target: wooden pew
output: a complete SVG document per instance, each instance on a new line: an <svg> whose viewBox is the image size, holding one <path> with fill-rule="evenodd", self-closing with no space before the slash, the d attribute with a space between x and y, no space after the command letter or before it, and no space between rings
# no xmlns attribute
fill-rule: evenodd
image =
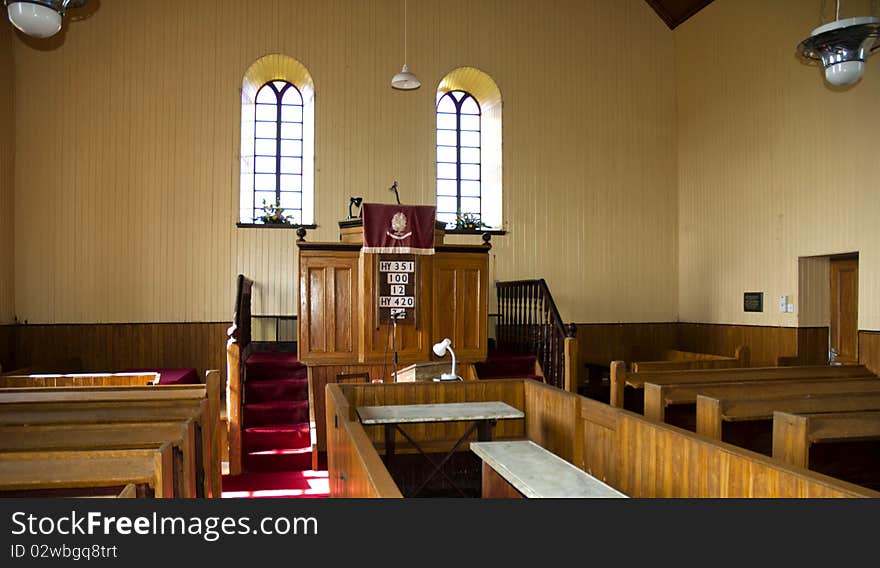
<svg viewBox="0 0 880 568"><path fill-rule="evenodd" d="M143 422L96 424L69 424L34 426L0 426L0 453L19 451L77 451L85 450L151 448L158 447L167 442L173 446L174 484L175 496L190 498L205 496L202 488L197 488L198 470L204 470L204 465L196 466L197 447L195 418L163 422Z"/></svg>
<svg viewBox="0 0 880 568"><path fill-rule="evenodd" d="M624 407L624 393L626 388L634 389L638 395L646 382L657 384L678 383L734 382L812 378L869 377L876 376L863 365L845 366L807 366L785 367L765 367L701 370L682 370L627 373L624 361L613 361L611 367L611 405L620 408Z"/></svg>
<svg viewBox="0 0 880 568"><path fill-rule="evenodd" d="M159 498L173 497L172 458L172 446L168 442L157 448L150 449L97 450L77 451L37 451L0 453L0 496L25 496L29 492L34 495L59 495L58 490L103 488L133 484L141 488L139 492Z"/></svg>
<svg viewBox="0 0 880 568"><path fill-rule="evenodd" d="M703 394L697 395L696 418L696 433L718 440L725 440L723 433L727 424L761 421L772 421L776 411L795 414L826 412L846 412L872 410L880 410L880 393L876 390L867 391L844 387L844 392L836 392L820 394L792 394L756 399L732 397L727 398Z"/></svg>
<svg viewBox="0 0 880 568"><path fill-rule="evenodd" d="M749 368L750 360L750 351L748 346L739 346L733 357L679 350L664 350L663 359L656 361L643 361L633 362L631 372L635 373L655 371L666 371L696 369Z"/></svg>
<svg viewBox="0 0 880 568"><path fill-rule="evenodd" d="M880 392L880 378L815 378L810 377L787 380L773 380L715 383L675 383L663 384L645 383L644 388L644 417L661 422L666 422L669 409L674 406L695 405L699 394L720 397L749 398L760 398L800 394L804 395L828 393L865 392ZM695 412L690 414L692 418L696 416Z"/></svg>
<svg viewBox="0 0 880 568"><path fill-rule="evenodd" d="M0 376L0 388L66 387L81 386L141 386L158 384L159 373L94 373L92 374L44 374L4 375Z"/></svg>
<svg viewBox="0 0 880 568"><path fill-rule="evenodd" d="M205 385L168 385L135 387L80 387L0 389L0 425L45 424L98 424L106 422L145 422L194 418L200 435L197 436L197 452L203 455L195 461L204 464L205 496L219 497L222 485L220 459L220 379L219 371L207 371Z"/></svg>
<svg viewBox="0 0 880 568"><path fill-rule="evenodd" d="M880 442L880 410L858 412L802 414L775 411L773 417L773 456L787 463L814 470L855 483L876 489L880 484L880 453L875 445L869 448L857 447L860 442ZM833 450L835 445L843 445L843 451L832 452L823 457L815 455L826 449Z"/></svg>

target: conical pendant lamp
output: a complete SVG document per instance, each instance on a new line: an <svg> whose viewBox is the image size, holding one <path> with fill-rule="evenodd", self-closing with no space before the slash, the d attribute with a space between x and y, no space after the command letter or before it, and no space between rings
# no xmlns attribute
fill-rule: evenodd
<svg viewBox="0 0 880 568"><path fill-rule="evenodd" d="M421 84L416 76L410 72L406 62L407 56L407 0L404 0L404 63L401 71L392 78L391 84L393 88L403 90L411 90L419 88Z"/></svg>

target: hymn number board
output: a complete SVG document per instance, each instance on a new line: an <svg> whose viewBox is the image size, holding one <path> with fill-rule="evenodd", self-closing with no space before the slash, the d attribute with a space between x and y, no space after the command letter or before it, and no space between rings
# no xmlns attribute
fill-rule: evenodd
<svg viewBox="0 0 880 568"><path fill-rule="evenodd" d="M378 299L379 321L388 323L391 319L392 315L396 316L398 324L414 324L416 320L416 310L418 305L417 264L415 255L378 255Z"/></svg>

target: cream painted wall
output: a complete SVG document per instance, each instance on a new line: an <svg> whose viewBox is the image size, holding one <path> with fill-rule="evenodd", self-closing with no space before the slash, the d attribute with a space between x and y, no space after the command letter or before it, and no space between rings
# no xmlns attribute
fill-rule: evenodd
<svg viewBox="0 0 880 568"><path fill-rule="evenodd" d="M777 306L779 295L793 296L798 304L798 257L860 251L859 328L880 330L880 235L878 185L880 174L876 135L880 130L880 62L875 54L869 61L861 84L839 93L824 85L819 69L799 63L794 48L818 23L819 3L800 0L717 0L674 31L678 105L679 305L681 321L792 326L799 324L799 314L780 314ZM742 313L743 291L765 291L765 313ZM865 15L869 3L850 2L842 16ZM804 325L816 319L805 313Z"/></svg>
<svg viewBox="0 0 880 568"><path fill-rule="evenodd" d="M0 324L13 322L14 316L14 202L14 167L13 88L12 26L5 20L0 23Z"/></svg>
<svg viewBox="0 0 880 568"><path fill-rule="evenodd" d="M62 40L40 44L14 39L16 124L15 243L15 307L19 317L35 322L225 321L231 317L235 274L242 272L257 281L255 313L296 313L294 231L236 229L240 85L245 69L260 56L275 52L290 54L306 65L316 83L316 229L308 240L337 240L336 221L346 216L349 195L390 203L389 185L398 179L404 203L432 203L434 186L434 102L437 83L451 69L468 64L490 73L504 97L504 216L509 234L493 239L493 275L500 279L547 278L565 320L596 322L675 320L677 309L676 111L673 34L642 0L442 0L409 1L409 65L424 84L417 92L391 90L390 78L402 65L402 1L252 0L103 0L90 18L68 24Z"/></svg>

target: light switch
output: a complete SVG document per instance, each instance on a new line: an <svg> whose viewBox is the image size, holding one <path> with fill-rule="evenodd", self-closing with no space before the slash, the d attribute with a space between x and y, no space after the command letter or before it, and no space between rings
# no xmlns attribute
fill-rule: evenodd
<svg viewBox="0 0 880 568"><path fill-rule="evenodd" d="M788 313L794 313L794 304L792 303L788 303L786 307L787 314Z"/></svg>
<svg viewBox="0 0 880 568"><path fill-rule="evenodd" d="M787 310L788 300L787 296L784 296L784 295L779 297L779 309L780 313L786 313Z"/></svg>

